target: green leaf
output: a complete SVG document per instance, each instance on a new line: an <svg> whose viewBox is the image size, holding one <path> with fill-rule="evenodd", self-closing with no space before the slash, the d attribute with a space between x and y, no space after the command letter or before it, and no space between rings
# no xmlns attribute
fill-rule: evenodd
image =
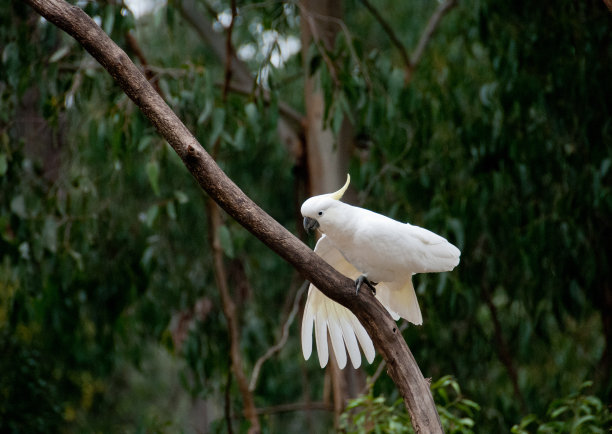
<svg viewBox="0 0 612 434"><path fill-rule="evenodd" d="M156 219L159 213L159 206L157 205L152 205L148 210L146 214L145 221L146 225L150 228L154 225Z"/></svg>
<svg viewBox="0 0 612 434"><path fill-rule="evenodd" d="M138 151L142 151L146 149L149 145L152 140L152 136L146 135L140 139L138 146Z"/></svg>
<svg viewBox="0 0 612 434"><path fill-rule="evenodd" d="M44 245L50 252L56 253L57 249L57 222L53 216L47 216L45 219L43 228L42 237Z"/></svg>
<svg viewBox="0 0 612 434"><path fill-rule="evenodd" d="M10 207L11 211L22 219L27 217L26 207L25 202L23 195L18 195L11 200Z"/></svg>
<svg viewBox="0 0 612 434"><path fill-rule="evenodd" d="M30 260L30 247L28 242L23 242L19 245L18 249L22 258L26 260Z"/></svg>
<svg viewBox="0 0 612 434"><path fill-rule="evenodd" d="M108 5L105 9L105 15L103 23L103 28L105 32L109 35L111 34L114 24L115 18L115 10L114 6L110 5Z"/></svg>
<svg viewBox="0 0 612 434"><path fill-rule="evenodd" d="M218 235L221 247L226 255L230 258L234 258L234 250L230 231L226 225L223 225L218 228Z"/></svg>
<svg viewBox="0 0 612 434"><path fill-rule="evenodd" d="M222 108L218 108L213 111L212 118L212 130L209 141L209 145L212 147L217 140L220 136L224 128L225 124L225 110Z"/></svg>
<svg viewBox="0 0 612 434"><path fill-rule="evenodd" d="M155 194L155 195L159 196L160 192L159 185L159 165L158 161L154 160L147 163L146 168L147 175L151 186Z"/></svg>
<svg viewBox="0 0 612 434"><path fill-rule="evenodd" d="M188 202L189 202L189 197L183 192L179 190L174 191L174 195L179 204L184 204Z"/></svg>
<svg viewBox="0 0 612 434"><path fill-rule="evenodd" d="M145 250L141 259L141 262L145 268L146 269L148 269L152 261L155 250L154 246L148 246Z"/></svg>
<svg viewBox="0 0 612 434"><path fill-rule="evenodd" d="M557 408L550 413L551 418L555 419L556 418L565 412L569 411L570 410L569 407L565 406L561 406Z"/></svg>
<svg viewBox="0 0 612 434"><path fill-rule="evenodd" d="M49 63L53 63L58 61L68 54L70 50L71 49L67 46L65 45L61 47L56 51L53 54L49 59Z"/></svg>
<svg viewBox="0 0 612 434"><path fill-rule="evenodd" d="M198 118L197 123L200 124L204 123L208 120L213 109L213 103L212 99L207 99L204 105L204 107L201 113Z"/></svg>
<svg viewBox="0 0 612 434"><path fill-rule="evenodd" d="M176 208L174 204L174 202L168 202L168 203L166 206L166 210L168 215L172 220L176 220L177 216L176 212Z"/></svg>
<svg viewBox="0 0 612 434"><path fill-rule="evenodd" d="M342 124L343 123L345 114L342 106L340 103L336 103L334 108L334 112L332 118L332 130L336 136L339 134Z"/></svg>
<svg viewBox="0 0 612 434"><path fill-rule="evenodd" d="M6 156L4 153L0 153L0 176L2 176L7 172L8 168L8 164Z"/></svg>
<svg viewBox="0 0 612 434"><path fill-rule="evenodd" d="M236 132L236 133L231 141L234 147L238 150L244 150L245 146L245 128L241 126L240 126Z"/></svg>
<svg viewBox="0 0 612 434"><path fill-rule="evenodd" d="M73 258L76 263L79 270L79 271L83 271L84 267L83 266L83 262L82 255L78 252L73 250L69 250L68 252L71 257Z"/></svg>
<svg viewBox="0 0 612 434"><path fill-rule="evenodd" d="M251 102L245 105L245 113L248 121L250 125L254 128L258 128L259 124L259 118L257 109L256 105L252 102Z"/></svg>

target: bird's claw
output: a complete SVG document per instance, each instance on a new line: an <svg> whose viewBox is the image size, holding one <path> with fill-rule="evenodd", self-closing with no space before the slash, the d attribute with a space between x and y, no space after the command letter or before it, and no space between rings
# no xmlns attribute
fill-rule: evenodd
<svg viewBox="0 0 612 434"><path fill-rule="evenodd" d="M376 282L372 282L364 275L362 275L357 278L355 282L356 288L356 296L359 292L360 288L364 282L367 286L369 286L372 291L374 295L376 295L376 291L375 287L377 284Z"/></svg>

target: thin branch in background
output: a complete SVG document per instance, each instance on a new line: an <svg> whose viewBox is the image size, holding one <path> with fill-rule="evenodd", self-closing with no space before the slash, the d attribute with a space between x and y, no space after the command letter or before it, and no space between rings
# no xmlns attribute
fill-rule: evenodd
<svg viewBox="0 0 612 434"><path fill-rule="evenodd" d="M232 77L238 82L244 85L253 83L253 78L247 65L236 58L235 53L231 56L226 56L226 45L227 41L222 34L215 32L208 18L201 12L194 0L178 0L173 3L176 7L183 18L200 37L205 42L207 46L213 50L218 59L223 62L229 58L231 63ZM215 20L217 17L217 13L211 9L207 2L201 2Z"/></svg>
<svg viewBox="0 0 612 434"><path fill-rule="evenodd" d="M446 0L438 6L430 18L419 40L416 48L410 57L406 49L392 28L376 8L367 0L360 0L381 26L387 34L392 43L396 46L405 65L405 82L408 83L411 79L417 65L420 61L426 47L433 35L443 16L452 8L457 4L458 0ZM612 0L603 0L606 1L612 1Z"/></svg>
<svg viewBox="0 0 612 434"><path fill-rule="evenodd" d="M334 83L337 88L340 87L340 83L337 74L335 66L332 61L327 52L327 50L321 42L315 26L313 20L312 16L307 16L303 13L302 15L308 24L312 38L318 50L326 64L328 68L330 76Z"/></svg>
<svg viewBox="0 0 612 434"><path fill-rule="evenodd" d="M226 35L225 54L225 72L224 76L223 97L224 103L227 99L227 96L232 76L233 71L232 64L232 60L234 56L235 51L232 42L232 37L234 25L237 15L237 9L235 0L231 0L231 20L227 29Z"/></svg>
<svg viewBox="0 0 612 434"><path fill-rule="evenodd" d="M151 69L149 69L149 65L147 60L138 43L135 37L129 31L125 33L125 36L127 47L138 59L142 67L144 74L147 79L152 85L156 91L162 98L166 99L164 94L159 85L158 79Z"/></svg>
<svg viewBox="0 0 612 434"><path fill-rule="evenodd" d="M451 9L457 5L458 0L446 0L438 6L430 18L428 22L410 59L410 67L406 72L406 82L409 82L415 69L421 59L425 49L431 39L443 16Z"/></svg>
<svg viewBox="0 0 612 434"><path fill-rule="evenodd" d="M227 434L233 434L232 422L231 405L231 394L232 372L231 368L227 373L227 377L226 384L224 400L224 411L227 427ZM231 356L229 362L231 365Z"/></svg>
<svg viewBox="0 0 612 434"><path fill-rule="evenodd" d="M257 85L256 77L254 77L246 63L237 58L235 51L233 56L226 56L225 49L226 42L221 34L214 31L209 19L202 13L194 0L176 0L174 3L185 21L195 30L205 44L213 50L220 61L224 61L229 58L231 63L232 79L230 86L238 86L242 89L250 89L246 94L261 97L266 101L270 100L269 93ZM285 103L279 101L279 108L282 114L289 114L288 118L282 115L277 126L277 131L282 142L286 144L289 150L297 159L301 157L303 130L302 115ZM213 18L217 19L218 15L207 2L201 2Z"/></svg>
<svg viewBox="0 0 612 434"><path fill-rule="evenodd" d="M277 101L279 113L289 122L297 127L302 125L304 116L299 112L283 101ZM244 96L252 96L253 94L252 89L246 88L240 84L230 83L228 86L228 90ZM269 104L270 100L270 96L267 92L263 92L262 98L265 104ZM260 92L256 92L256 96L259 96Z"/></svg>
<svg viewBox="0 0 612 434"><path fill-rule="evenodd" d="M392 43L396 46L405 64L405 67L409 69L413 66L409 55L405 47L399 39L393 29L374 6L367 0L360 0L361 2L375 18L387 34Z"/></svg>
<svg viewBox="0 0 612 434"><path fill-rule="evenodd" d="M312 35L316 45L327 64L330 69L330 74L335 73L335 68L332 61L327 54L327 47L321 47L320 40L316 31L316 27L312 21L314 19L331 22L339 26L345 37L351 55L361 71L365 81L369 88L371 89L372 85L367 69L361 60L356 51L352 42L352 35L348 28L342 19L332 16L324 15L308 10L300 1L298 5L301 15L306 18Z"/></svg>
<svg viewBox="0 0 612 434"><path fill-rule="evenodd" d="M514 365L512 354L505 339L504 338L500 321L499 321L497 308L493 302L489 291L484 284L482 289L483 298L491 314L494 328L494 339L499 359L505 367L509 375L513 388L514 394L520 405L524 414L528 413L528 411L524 397L520 390L518 379L518 374Z"/></svg>
<svg viewBox="0 0 612 434"><path fill-rule="evenodd" d="M240 335L236 307L230 293L223 255L224 255L219 236L219 229L222 225L221 215L219 206L210 198L208 200L209 234L213 257L213 264L215 280L220 294L223 313L226 318L230 344L231 370L233 373L243 400L243 412L246 419L250 422L249 433L257 433L262 432L257 414L253 396L248 387L247 379L243 369L242 357L240 347Z"/></svg>
<svg viewBox="0 0 612 434"><path fill-rule="evenodd" d="M305 281L298 290L295 296L292 308L282 329L282 333L278 342L267 350L256 362L253 369L249 386L249 391L254 391L256 386L261 368L264 362L266 361L283 348L288 339L289 333L289 329L299 309L299 303L305 290L308 288L309 282Z"/></svg>
<svg viewBox="0 0 612 434"><path fill-rule="evenodd" d="M200 66L187 64L187 68L177 68L161 67L149 64L145 69L154 73L158 76L166 76L175 79L179 79L187 77L193 73L203 75L206 69ZM296 110L288 104L282 101L277 101L279 113L297 130L302 129L304 115ZM254 95L251 87L232 81L227 86L227 90L243 96L252 96L261 97L264 103L269 104L271 99L269 93L265 92L260 92L259 88ZM224 89L225 82L217 81L214 86ZM89 68L100 69L100 65L96 63ZM78 67L63 67L70 70L78 69Z"/></svg>

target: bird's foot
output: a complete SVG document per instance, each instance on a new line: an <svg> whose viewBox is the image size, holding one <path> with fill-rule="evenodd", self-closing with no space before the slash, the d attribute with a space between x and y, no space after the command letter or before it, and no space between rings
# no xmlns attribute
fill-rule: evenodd
<svg viewBox="0 0 612 434"><path fill-rule="evenodd" d="M355 282L356 288L356 295L358 294L361 287L364 282L371 290L375 296L376 292L375 286L379 283L373 282L372 282L364 275L362 275L357 278Z"/></svg>

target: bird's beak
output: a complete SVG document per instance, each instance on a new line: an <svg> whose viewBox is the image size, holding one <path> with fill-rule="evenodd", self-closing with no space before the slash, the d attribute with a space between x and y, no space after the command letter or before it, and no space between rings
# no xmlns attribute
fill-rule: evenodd
<svg viewBox="0 0 612 434"><path fill-rule="evenodd" d="M305 217L303 221L303 226L307 233L310 233L311 230L316 230L319 226L319 224L317 220L307 217Z"/></svg>

